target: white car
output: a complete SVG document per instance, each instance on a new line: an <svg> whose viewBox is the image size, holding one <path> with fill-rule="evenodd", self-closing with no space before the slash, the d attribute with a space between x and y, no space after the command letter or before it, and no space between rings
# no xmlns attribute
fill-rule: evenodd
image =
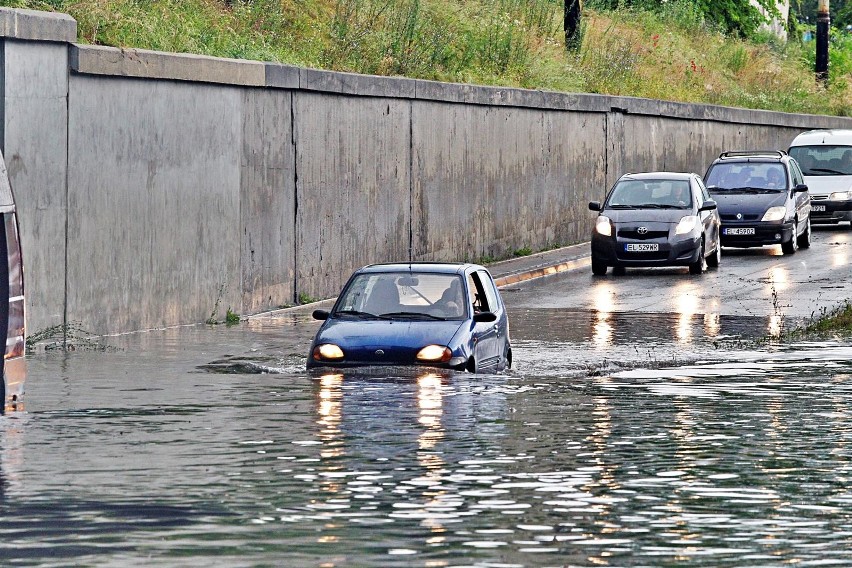
<svg viewBox="0 0 852 568"><path fill-rule="evenodd" d="M816 223L838 224L844 221L849 221L852 229L852 130L826 130L808 131L798 135L791 144L788 152L799 163L811 196L811 222Z"/></svg>

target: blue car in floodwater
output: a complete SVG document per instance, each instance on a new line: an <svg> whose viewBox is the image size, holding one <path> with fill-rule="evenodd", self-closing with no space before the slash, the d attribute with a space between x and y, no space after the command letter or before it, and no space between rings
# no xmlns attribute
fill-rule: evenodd
<svg viewBox="0 0 852 568"><path fill-rule="evenodd" d="M464 263L398 263L369 265L358 270L348 280L331 311L315 310L312 317L324 321L311 346L307 363L308 369L363 366L425 366L481 372L501 371L511 366L512 355L506 310L492 277L485 267Z"/></svg>

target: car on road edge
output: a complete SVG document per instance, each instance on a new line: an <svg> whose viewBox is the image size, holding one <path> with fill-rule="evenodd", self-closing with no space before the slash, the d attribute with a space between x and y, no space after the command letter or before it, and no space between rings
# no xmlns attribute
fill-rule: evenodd
<svg viewBox="0 0 852 568"><path fill-rule="evenodd" d="M690 273L701 274L708 267L718 267L721 261L721 249L719 237L720 220L714 202L697 174L673 172L626 173L614 184L603 203L591 201L588 208L599 213L593 230L591 242L592 272L596 275L605 275L609 266L620 272L629 267L687 266Z"/></svg>
<svg viewBox="0 0 852 568"><path fill-rule="evenodd" d="M780 244L784 254L793 254L800 248L807 248L811 245L810 196L798 163L783 150L764 151L735 151L723 152L709 166L704 178L704 183L717 204L722 223L721 236L722 246L746 248Z"/></svg>

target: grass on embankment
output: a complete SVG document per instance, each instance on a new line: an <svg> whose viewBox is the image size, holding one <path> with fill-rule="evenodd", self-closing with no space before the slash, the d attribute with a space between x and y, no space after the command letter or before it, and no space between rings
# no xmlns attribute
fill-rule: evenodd
<svg viewBox="0 0 852 568"><path fill-rule="evenodd" d="M639 11L585 11L582 49L576 54L565 53L561 28L562 0L291 0L0 0L1 5L70 13L78 22L79 42L280 62L309 67L383 75L396 75L446 81L572 92L588 92L808 113L852 115L852 42L839 37L832 50L832 82L826 90L813 81L813 41L806 48L796 43L750 42L722 35L705 22L688 3L671 0L664 14Z"/></svg>
<svg viewBox="0 0 852 568"><path fill-rule="evenodd" d="M800 329L795 331L796 335L805 336L823 335L831 333L852 334L852 303L847 303L846 305L832 312L826 313L810 322Z"/></svg>

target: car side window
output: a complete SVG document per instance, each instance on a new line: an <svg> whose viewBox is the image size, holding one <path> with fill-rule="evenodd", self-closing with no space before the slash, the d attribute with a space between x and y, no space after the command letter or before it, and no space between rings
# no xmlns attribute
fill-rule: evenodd
<svg viewBox="0 0 852 568"><path fill-rule="evenodd" d="M794 187L800 185L804 184L803 174L800 169L798 164L793 160L791 160L790 163L792 174L793 183Z"/></svg>
<svg viewBox="0 0 852 568"><path fill-rule="evenodd" d="M696 177L695 181L699 189L700 194L700 198L702 202L700 205L707 201L711 199L709 192L706 187L700 179Z"/></svg>
<svg viewBox="0 0 852 568"><path fill-rule="evenodd" d="M473 277L477 284L477 288L484 293L484 303L481 311L486 311L491 312L495 311L498 307L497 293L493 281L487 272L480 270L473 273Z"/></svg>

